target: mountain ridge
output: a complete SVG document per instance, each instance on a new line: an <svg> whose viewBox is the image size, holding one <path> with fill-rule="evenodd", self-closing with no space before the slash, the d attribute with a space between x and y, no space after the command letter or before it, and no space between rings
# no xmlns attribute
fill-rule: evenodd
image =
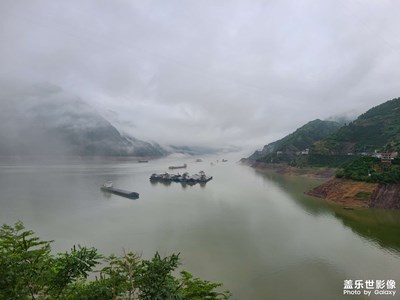
<svg viewBox="0 0 400 300"><path fill-rule="evenodd" d="M335 133L319 143L315 144L314 153L325 154L348 155L346 154L368 153L370 154L376 151L396 151L400 150L400 98L394 98L372 108L360 115L357 119L342 127Z"/></svg>
<svg viewBox="0 0 400 300"><path fill-rule="evenodd" d="M168 154L158 143L150 143L122 133L92 107L78 97L68 94L59 87L51 84L46 83L25 87L19 87L12 90L3 89L0 95L2 103L6 103L6 109L0 114L5 125L0 130L0 139L4 142L0 143L0 154L5 155L69 155L92 156L139 156L158 157Z"/></svg>
<svg viewBox="0 0 400 300"><path fill-rule="evenodd" d="M254 152L248 159L253 160L261 160L267 162L281 162L290 160L300 153L308 153L309 149L315 142L320 140L337 130L342 125L337 122L331 121L323 121L319 119L314 120L309 122L300 127L293 132L279 140L265 145L261 151Z"/></svg>
<svg viewBox="0 0 400 300"><path fill-rule="evenodd" d="M256 151L246 159L253 160L276 163L282 162L291 163L295 165L299 163L328 165L331 163L336 166L344 162L351 160L351 156L372 155L376 152L383 152L400 151L400 98L394 98L372 108L368 110L353 121L352 121L341 126L338 122L336 127L330 127L329 130L323 130L322 124L329 124L318 119L307 123L288 135L279 140L265 145L261 151ZM300 154L307 154L307 159L305 159ZM307 146L308 151L305 152Z"/></svg>

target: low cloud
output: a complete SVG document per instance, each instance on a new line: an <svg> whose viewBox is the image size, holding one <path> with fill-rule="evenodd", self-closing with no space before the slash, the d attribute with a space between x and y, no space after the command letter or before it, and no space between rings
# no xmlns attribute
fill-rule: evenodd
<svg viewBox="0 0 400 300"><path fill-rule="evenodd" d="M281 137L312 119L322 119L351 112L356 115L400 94L400 55L400 21L396 15L400 8L400 3L393 1L367 1L362 3L343 1L185 1L73 1L58 2L47 0L30 2L15 0L0 3L0 37L2 44L0 51L0 76L3 80L19 82L51 82L87 101L112 122L138 138L167 144L219 146L232 144L251 147L258 147Z"/></svg>

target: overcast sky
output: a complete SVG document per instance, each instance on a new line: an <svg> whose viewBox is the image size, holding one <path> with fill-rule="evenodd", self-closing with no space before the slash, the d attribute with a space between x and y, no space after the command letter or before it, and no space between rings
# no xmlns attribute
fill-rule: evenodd
<svg viewBox="0 0 400 300"><path fill-rule="evenodd" d="M345 114L357 115L374 106L400 95L400 1L392 0L367 1L357 0L226 1L222 0L198 1L70 0L66 1L46 0L1 0L0 5L0 78L20 81L53 83L80 97L122 128L138 138L169 144L192 144L209 146L240 145L256 149L289 133L310 120Z"/></svg>

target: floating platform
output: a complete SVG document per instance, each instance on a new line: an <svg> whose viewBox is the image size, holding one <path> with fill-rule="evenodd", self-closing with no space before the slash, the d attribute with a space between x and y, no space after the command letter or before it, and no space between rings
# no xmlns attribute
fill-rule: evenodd
<svg viewBox="0 0 400 300"><path fill-rule="evenodd" d="M139 194L137 192L133 192L120 189L117 189L113 187L108 187L103 185L101 188L102 191L108 192L113 194L131 199L137 199L139 198Z"/></svg>
<svg viewBox="0 0 400 300"><path fill-rule="evenodd" d="M204 172L200 170L199 174L195 174L191 177L186 171L183 175L177 174L171 174L167 173L159 174L152 174L150 177L150 181L169 182L173 182L190 183L194 184L199 183L205 183L213 179L213 177L211 176L206 176Z"/></svg>

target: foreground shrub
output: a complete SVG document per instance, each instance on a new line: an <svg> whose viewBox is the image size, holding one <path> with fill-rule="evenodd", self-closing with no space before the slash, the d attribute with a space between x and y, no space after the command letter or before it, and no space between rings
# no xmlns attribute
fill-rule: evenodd
<svg viewBox="0 0 400 300"><path fill-rule="evenodd" d="M113 255L106 257L98 253L97 249L78 246L74 246L71 251L54 255L51 252L51 241L45 241L34 235L34 231L26 230L22 222L17 222L14 226L4 225L0 228L0 299L76 299L83 300L136 299L157 300L180 299L184 300L189 299L230 299L229 291L216 291L223 284L213 283L193 277L189 272L182 271L178 277L172 274L180 264L179 254L175 254L162 258L157 252L151 260L144 260L138 255L132 252L125 253L120 257ZM96 274L95 280L88 280L89 274ZM101 270L95 270L95 266L102 266Z"/></svg>

